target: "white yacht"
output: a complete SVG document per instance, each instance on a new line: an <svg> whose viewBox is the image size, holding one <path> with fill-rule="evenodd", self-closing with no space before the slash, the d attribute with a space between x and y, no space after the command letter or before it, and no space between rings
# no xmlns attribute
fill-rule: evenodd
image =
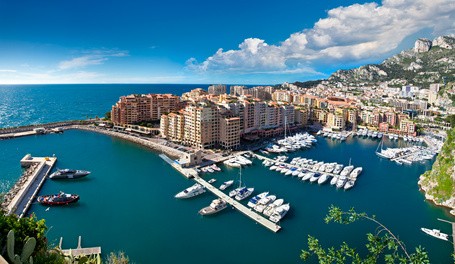
<svg viewBox="0 0 455 264"><path fill-rule="evenodd" d="M421 230L427 234L442 240L448 241L448 234L442 233L437 229L433 229L421 228Z"/></svg>
<svg viewBox="0 0 455 264"><path fill-rule="evenodd" d="M341 164L336 164L334 169L333 172L335 174L339 174L342 170L344 166Z"/></svg>
<svg viewBox="0 0 455 264"><path fill-rule="evenodd" d="M345 189L343 190L347 190L350 189L354 186L355 182L355 180L351 179L349 180L345 183L345 184L343 188Z"/></svg>
<svg viewBox="0 0 455 264"><path fill-rule="evenodd" d="M357 178L360 174L361 173L363 168L362 167L358 167L356 168L350 173L350 177L353 178Z"/></svg>
<svg viewBox="0 0 455 264"><path fill-rule="evenodd" d="M222 184L219 189L222 190L224 190L229 187L233 184L234 180L229 180L231 181L227 181Z"/></svg>
<svg viewBox="0 0 455 264"><path fill-rule="evenodd" d="M342 170L340 174L341 176L345 176L349 175L354 168L354 166L350 165L348 166L347 166Z"/></svg>
<svg viewBox="0 0 455 264"><path fill-rule="evenodd" d="M338 188L342 188L345 184L347 181L347 177L345 176L340 176L337 181L336 183L336 187Z"/></svg>
<svg viewBox="0 0 455 264"><path fill-rule="evenodd" d="M318 181L319 177L320 179L321 174L320 173L316 173L310 178L310 182L312 183L316 181Z"/></svg>
<svg viewBox="0 0 455 264"><path fill-rule="evenodd" d="M313 177L315 173L311 172L307 172L302 178L302 182L303 181L309 180L312 176Z"/></svg>
<svg viewBox="0 0 455 264"><path fill-rule="evenodd" d="M286 215L290 208L290 204L288 203L283 205L282 205L276 208L274 212L269 218L272 222L276 223L279 221Z"/></svg>
<svg viewBox="0 0 455 264"><path fill-rule="evenodd" d="M328 174L323 174L320 178L319 176L318 183L318 184L322 184L324 183L328 180L329 176Z"/></svg>
<svg viewBox="0 0 455 264"><path fill-rule="evenodd" d="M238 191L235 197L236 200L240 201L246 198L252 194L254 190L254 188L249 188L243 187L242 189Z"/></svg>
<svg viewBox="0 0 455 264"><path fill-rule="evenodd" d="M202 208L199 212L199 214L204 215L208 215L216 213L226 208L227 206L227 202L220 198L213 200L209 206Z"/></svg>
<svg viewBox="0 0 455 264"><path fill-rule="evenodd" d="M253 208L258 202L259 201L264 198L270 193L268 192L264 192L262 193L261 193L251 198L247 204L247 206Z"/></svg>
<svg viewBox="0 0 455 264"><path fill-rule="evenodd" d="M334 176L333 176L332 180L330 182L331 185L335 185L337 182L339 177L340 176L336 175Z"/></svg>
<svg viewBox="0 0 455 264"><path fill-rule="evenodd" d="M264 209L263 214L266 216L271 216L277 207L281 206L284 202L284 199L277 199L272 203L270 204Z"/></svg>
<svg viewBox="0 0 455 264"><path fill-rule="evenodd" d="M254 210L260 213L262 213L267 206L267 205L275 201L277 197L274 195L269 195L265 197L258 201L257 205L254 208Z"/></svg>
<svg viewBox="0 0 455 264"><path fill-rule="evenodd" d="M180 192L175 195L175 198L181 198L179 199L190 198L196 196L205 192L206 192L206 190L203 186L198 183L197 183L192 186Z"/></svg>

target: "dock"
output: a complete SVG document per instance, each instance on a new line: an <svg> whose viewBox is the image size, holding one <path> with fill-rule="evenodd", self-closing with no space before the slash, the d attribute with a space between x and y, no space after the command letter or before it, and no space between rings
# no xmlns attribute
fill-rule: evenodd
<svg viewBox="0 0 455 264"><path fill-rule="evenodd" d="M57 157L32 157L28 153L21 161L21 167L29 167L32 165L36 166L30 177L29 176L23 184L19 186L17 191L14 196L6 207L7 214L15 214L22 218L27 212L38 192L42 186L52 168L57 160Z"/></svg>
<svg viewBox="0 0 455 264"><path fill-rule="evenodd" d="M199 177L195 177L194 180L205 187L208 190L231 205L236 209L252 219L256 222L262 225L275 233L279 231L281 228L279 225L273 222L240 203L233 198L230 197L203 179Z"/></svg>
<svg viewBox="0 0 455 264"><path fill-rule="evenodd" d="M222 199L241 212L245 215L249 217L257 223L262 225L275 233L279 231L281 228L279 225L273 222L240 203L233 198L230 197L206 181L200 177L195 169L189 168L183 168L177 163L171 160L170 158L163 154L158 155L178 171L186 177L194 180L205 187L209 191L218 197Z"/></svg>
<svg viewBox="0 0 455 264"><path fill-rule="evenodd" d="M62 249L62 247L63 237L60 238L59 247L59 248L65 256L70 256L77 257L81 256L100 255L101 253L101 247L93 247L83 248L81 245L81 241L82 239L80 235L78 239L78 244L77 248L73 249Z"/></svg>
<svg viewBox="0 0 455 264"><path fill-rule="evenodd" d="M438 218L436 219L442 222L445 222L451 225L452 229L452 243L454 251L453 251L455 254L455 223L450 221Z"/></svg>

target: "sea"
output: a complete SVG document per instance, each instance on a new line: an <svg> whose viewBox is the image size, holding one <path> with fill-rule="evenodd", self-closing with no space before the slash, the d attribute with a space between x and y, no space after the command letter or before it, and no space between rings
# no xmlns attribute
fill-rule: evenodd
<svg viewBox="0 0 455 264"><path fill-rule="evenodd" d="M412 252L419 244L427 250L432 263L452 263L453 244L429 236L421 231L420 227L435 228L451 235L451 226L437 218L454 221L446 209L435 206L425 200L417 185L418 176L431 167L433 161L408 165L400 165L374 155L380 141L354 137L342 142L320 137L313 148L288 154L291 158L297 156L364 167L353 189L346 191L337 189L327 183L323 185L313 184L269 170L256 159L252 165L242 169L242 181L248 186L256 188L254 194L267 191L291 204L291 210L280 223L282 230L275 234L231 207L215 215L202 217L197 212L217 197L208 192L188 200L175 199L173 195L193 184L192 180L186 179L160 158L156 152L131 142L88 131L70 130L60 134L39 135L0 141L0 191L7 191L22 173L19 161L27 153L40 157L55 155L58 159L55 168L73 168L90 170L92 174L82 179L71 181L47 180L38 194L51 194L61 191L80 194L79 203L62 207L49 207L34 203L29 212L46 220L48 240L51 247L56 245L63 236L63 248L75 248L80 235L83 247L102 246L103 257L112 252L123 251L135 263L302 263L299 257L302 249L307 247L308 236L316 237L324 247L339 247L343 241L354 247L363 255L367 254L367 233L379 232L377 226L366 219L349 225L333 223L325 224L324 219L331 205L368 213L385 225L405 243L407 249ZM135 93L181 93L197 87L207 89L207 85L117 85L66 85L0 86L0 127L5 127L99 116L103 116L117 100L119 96ZM230 179L238 181L240 170L221 165L222 172L202 175L206 179L216 178L215 187ZM383 147L406 146L406 141L392 142L385 138ZM313 257L308 263L318 263Z"/></svg>

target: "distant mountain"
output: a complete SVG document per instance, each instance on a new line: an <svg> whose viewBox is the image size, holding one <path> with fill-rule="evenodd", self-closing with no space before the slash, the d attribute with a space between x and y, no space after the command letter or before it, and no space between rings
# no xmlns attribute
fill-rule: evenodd
<svg viewBox="0 0 455 264"><path fill-rule="evenodd" d="M329 77L327 81L332 84L341 84L345 86L374 85L381 83L386 82L391 86L401 87L402 85L411 84L424 88L428 88L431 83L439 83L451 81L455 81L455 35L439 36L432 41L427 39L419 39L416 41L413 49L407 50L387 59L380 64L365 65L355 69L345 70L338 70Z"/></svg>

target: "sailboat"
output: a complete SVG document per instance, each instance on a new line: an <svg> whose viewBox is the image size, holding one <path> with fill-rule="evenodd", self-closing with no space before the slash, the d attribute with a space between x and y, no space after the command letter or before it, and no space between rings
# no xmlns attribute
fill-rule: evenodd
<svg viewBox="0 0 455 264"><path fill-rule="evenodd" d="M377 156L378 155L380 157L388 159L391 158L390 156L386 154L386 152L383 148L383 144L384 138L382 138L375 152ZM381 149L380 150L380 151L377 150Z"/></svg>
<svg viewBox="0 0 455 264"><path fill-rule="evenodd" d="M242 189L247 188L244 186L242 186L242 179L241 168L240 166L239 173L239 186L235 189L229 192L229 196L232 197L236 196Z"/></svg>

